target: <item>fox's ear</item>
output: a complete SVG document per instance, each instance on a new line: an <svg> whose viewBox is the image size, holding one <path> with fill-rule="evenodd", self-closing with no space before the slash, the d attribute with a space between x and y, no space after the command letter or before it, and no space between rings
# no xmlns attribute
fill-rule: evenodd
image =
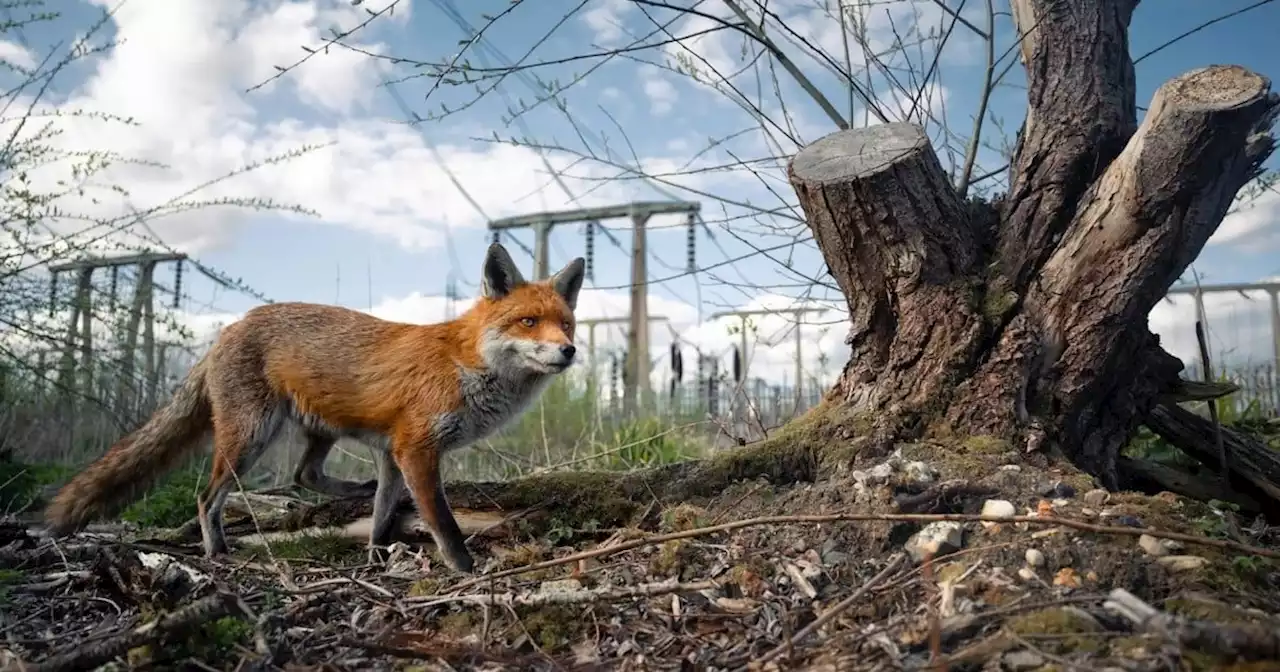
<svg viewBox="0 0 1280 672"><path fill-rule="evenodd" d="M523 276L507 251L501 244L494 242L488 248L485 259L482 274L482 295L489 298L498 299L504 297L517 287L525 283Z"/></svg>
<svg viewBox="0 0 1280 672"><path fill-rule="evenodd" d="M553 276L550 280L556 292L564 298L571 310L576 309L577 299L585 278L585 261L581 256L573 260Z"/></svg>

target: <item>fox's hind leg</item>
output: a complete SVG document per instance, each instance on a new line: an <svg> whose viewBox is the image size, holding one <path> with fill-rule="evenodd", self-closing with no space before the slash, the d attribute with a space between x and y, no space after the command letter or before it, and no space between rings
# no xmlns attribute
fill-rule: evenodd
<svg viewBox="0 0 1280 672"><path fill-rule="evenodd" d="M214 439L213 462L209 482L197 502L204 547L207 557L228 552L223 525L223 509L226 499L241 477L249 471L269 446L281 428L285 415L274 405L265 404L257 406L237 405L230 407L214 407Z"/></svg>
<svg viewBox="0 0 1280 672"><path fill-rule="evenodd" d="M370 497L374 495L377 487L377 479L361 482L332 478L324 472L324 463L329 453L336 442L336 438L329 434L314 431L307 429L305 433L307 445L304 453L299 462L294 475L294 480L297 485L319 493L335 497Z"/></svg>
<svg viewBox="0 0 1280 672"><path fill-rule="evenodd" d="M369 561L376 563L383 562L387 559L386 548L391 542L398 522L397 508L404 484L403 477L395 461L389 452L375 449L378 472L377 487L373 502L373 521L369 544Z"/></svg>

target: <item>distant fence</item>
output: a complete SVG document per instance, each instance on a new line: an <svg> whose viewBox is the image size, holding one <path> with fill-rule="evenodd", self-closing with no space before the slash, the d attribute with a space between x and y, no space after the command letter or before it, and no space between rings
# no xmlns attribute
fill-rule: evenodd
<svg viewBox="0 0 1280 672"><path fill-rule="evenodd" d="M1241 390L1220 402L1239 414L1248 414L1270 418L1280 416L1280 331L1280 283L1272 282L1181 285L1170 288L1166 295L1171 298L1181 296L1191 298L1193 318L1205 322L1209 336L1211 371L1215 380L1227 380L1239 386ZM1180 341L1182 354L1196 350L1194 331L1179 329L1185 333L1169 334L1174 341ZM1193 358L1181 375L1190 380L1205 380L1203 368L1197 358ZM1206 305L1206 297L1221 297L1212 305Z"/></svg>
<svg viewBox="0 0 1280 672"><path fill-rule="evenodd" d="M1213 372L1215 379L1229 381L1240 387L1239 391L1220 402L1228 405L1240 415L1251 415L1270 418L1280 417L1280 384L1274 367L1271 363L1254 365L1229 365L1224 371L1216 368ZM1182 377L1191 380L1204 380L1203 369L1197 362L1183 370Z"/></svg>
<svg viewBox="0 0 1280 672"><path fill-rule="evenodd" d="M819 403L829 385L810 380L798 394L795 385L775 384L754 377L741 386L726 378L711 378L669 386L664 390L652 390L633 412L627 412L620 385L595 386L596 408L603 422L625 422L630 416L657 417L678 421L708 420L708 432L730 438L754 439L798 416Z"/></svg>

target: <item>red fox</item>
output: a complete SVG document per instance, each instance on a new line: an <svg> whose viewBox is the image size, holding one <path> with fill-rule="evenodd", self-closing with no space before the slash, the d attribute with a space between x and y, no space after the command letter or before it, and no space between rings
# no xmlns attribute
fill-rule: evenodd
<svg viewBox="0 0 1280 672"><path fill-rule="evenodd" d="M228 552L221 511L238 474L247 473L288 421L298 423L308 444L293 476L299 485L331 496L373 496L373 528L368 542L373 555L390 543L402 484L407 487L445 562L456 571L471 573L474 564L444 494L439 465L441 455L488 436L521 413L574 359L574 312L584 277L584 260L578 257L546 281L526 282L505 248L493 242L483 263L481 295L473 307L454 320L428 325L398 324L345 308L302 303L279 303L256 307L225 328L207 354L191 370L171 401L138 429L125 436L60 490L45 512L51 533L64 537L94 520L113 515L143 494L164 473L178 466L211 431L214 457L209 482L197 501L204 548L209 557ZM363 483L334 479L324 474L323 461L338 438L351 437L376 448L377 479Z"/></svg>

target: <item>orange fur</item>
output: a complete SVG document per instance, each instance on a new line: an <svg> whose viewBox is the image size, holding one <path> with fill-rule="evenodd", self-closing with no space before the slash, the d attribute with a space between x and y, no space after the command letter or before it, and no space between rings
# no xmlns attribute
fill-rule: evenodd
<svg viewBox="0 0 1280 672"><path fill-rule="evenodd" d="M373 546L386 544L402 478L446 559L455 569L470 570L471 560L443 493L439 471L440 453L468 444L512 419L573 357L574 307L582 279L582 260L576 260L547 281L526 283L500 245L490 247L485 267L486 294L458 319L430 325L398 324L345 308L301 303L279 303L253 308L240 320L224 328L216 343L193 369L174 399L138 430L118 441L104 456L62 488L45 514L54 533L68 534L130 502L192 450L201 436L213 431L214 456L209 485L197 500L207 554L225 552L220 508L236 477L250 468L287 419L300 423L310 445L298 468L299 483L329 494L375 495ZM340 436L387 441L374 493L366 485L328 479L321 466L333 442Z"/></svg>

